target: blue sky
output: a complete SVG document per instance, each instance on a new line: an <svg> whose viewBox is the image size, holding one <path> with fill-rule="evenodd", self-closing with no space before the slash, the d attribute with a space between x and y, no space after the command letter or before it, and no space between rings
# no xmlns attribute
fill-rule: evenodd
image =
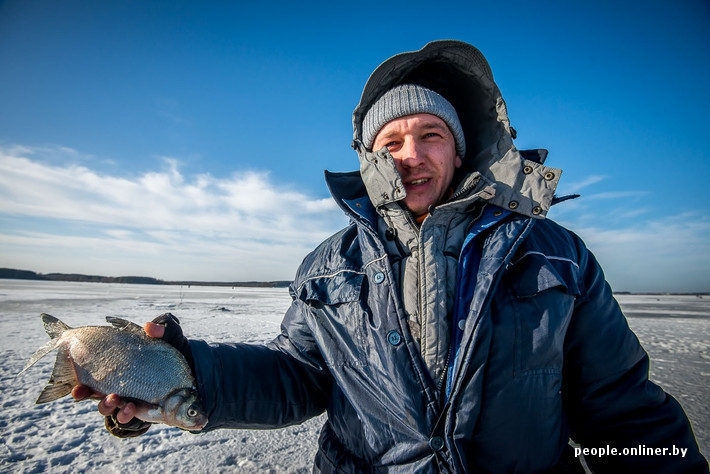
<svg viewBox="0 0 710 474"><path fill-rule="evenodd" d="M331 201L323 179L323 170L344 171L358 168L350 143L352 135L350 116L370 72L390 55L420 48L429 40L454 38L473 43L486 55L508 106L518 148L548 148L548 165L564 169L558 193L581 193L582 198L555 206L548 216L581 235L600 261L613 288L619 291L710 291L710 237L708 135L710 100L710 5L706 0L646 1L375 2L249 2L7 0L0 3L0 266L38 271L151 276L167 280L288 280L307 251L347 222Z"/></svg>

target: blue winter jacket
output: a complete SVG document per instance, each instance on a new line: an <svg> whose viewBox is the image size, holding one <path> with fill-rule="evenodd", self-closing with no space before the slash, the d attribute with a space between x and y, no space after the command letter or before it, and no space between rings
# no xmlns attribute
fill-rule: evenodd
<svg viewBox="0 0 710 474"><path fill-rule="evenodd" d="M472 240L481 253L475 276L470 282L467 315L445 402L439 402L411 336L395 289L389 261L366 210L356 213L339 199L354 221L307 256L289 290L294 301L283 319L281 334L268 346L191 343L201 398L210 416L207 429L279 427L299 423L326 410L329 417L322 431L315 467L320 472L542 472L561 467L569 437L588 448L687 447L687 456L610 456L587 460L601 472L707 472L683 410L673 398L648 380L648 357L627 324L595 259L575 235L551 221L526 218L511 213ZM355 173L329 176L331 181L346 181L350 190L360 177Z"/></svg>

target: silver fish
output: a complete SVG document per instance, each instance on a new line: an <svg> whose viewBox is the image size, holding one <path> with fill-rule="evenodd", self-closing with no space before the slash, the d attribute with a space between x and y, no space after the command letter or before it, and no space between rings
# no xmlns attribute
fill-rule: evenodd
<svg viewBox="0 0 710 474"><path fill-rule="evenodd" d="M115 393L124 399L135 401L138 409L136 417L145 421L161 423L199 432L209 421L199 403L193 375L188 363L179 351L164 341L147 336L141 326L120 318L110 317L105 318L113 326L88 326L72 328L53 316L43 313L41 317L46 331L51 340L36 351L20 373L24 372L52 350L58 349L57 359L49 381L37 400L37 404L53 401L69 394L74 386L82 384L102 394Z"/></svg>

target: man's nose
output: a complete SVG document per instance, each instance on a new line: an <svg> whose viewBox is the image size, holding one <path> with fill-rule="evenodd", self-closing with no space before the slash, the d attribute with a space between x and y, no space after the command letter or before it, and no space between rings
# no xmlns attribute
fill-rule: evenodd
<svg viewBox="0 0 710 474"><path fill-rule="evenodd" d="M421 149L417 141L411 138L406 138L400 151L400 161L403 166L409 167L413 167L417 166L422 163L423 157Z"/></svg>

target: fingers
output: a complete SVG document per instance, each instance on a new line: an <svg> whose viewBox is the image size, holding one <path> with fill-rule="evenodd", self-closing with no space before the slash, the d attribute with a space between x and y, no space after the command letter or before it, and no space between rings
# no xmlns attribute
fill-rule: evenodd
<svg viewBox="0 0 710 474"><path fill-rule="evenodd" d="M119 405L120 399L116 394L110 394L100 401L98 405L98 410L102 415L107 416L111 415Z"/></svg>
<svg viewBox="0 0 710 474"><path fill-rule="evenodd" d="M134 418L137 411L135 404L130 402L126 403L124 407L120 409L118 413L116 414L116 418L118 422L123 424L128 423Z"/></svg>
<svg viewBox="0 0 710 474"><path fill-rule="evenodd" d="M87 386L81 385L77 385L72 388L71 395L75 401L79 401L87 399L95 399L99 400L105 397L105 394L98 392Z"/></svg>
<svg viewBox="0 0 710 474"><path fill-rule="evenodd" d="M89 398L100 398L101 396L88 387L83 385L77 385L72 388L71 395L76 401L80 401Z"/></svg>
<svg viewBox="0 0 710 474"><path fill-rule="evenodd" d="M115 394L109 394L100 401L98 405L98 410L102 415L107 416L113 415L117 408L119 409L117 413L114 416L119 423L128 423L133 419L137 411L135 404L131 402L123 402L119 396Z"/></svg>
<svg viewBox="0 0 710 474"><path fill-rule="evenodd" d="M80 385L73 387L71 394L76 401L84 400L91 398L100 400L98 404L98 410L101 415L106 416L112 415L118 409L115 417L119 423L128 423L133 419L137 411L136 405L131 402L124 402L117 394L110 394L106 396L97 392L86 386Z"/></svg>
<svg viewBox="0 0 710 474"><path fill-rule="evenodd" d="M154 338L162 338L165 333L165 329L166 329L164 325L157 324L153 322L146 322L144 325L144 330L147 335Z"/></svg>

